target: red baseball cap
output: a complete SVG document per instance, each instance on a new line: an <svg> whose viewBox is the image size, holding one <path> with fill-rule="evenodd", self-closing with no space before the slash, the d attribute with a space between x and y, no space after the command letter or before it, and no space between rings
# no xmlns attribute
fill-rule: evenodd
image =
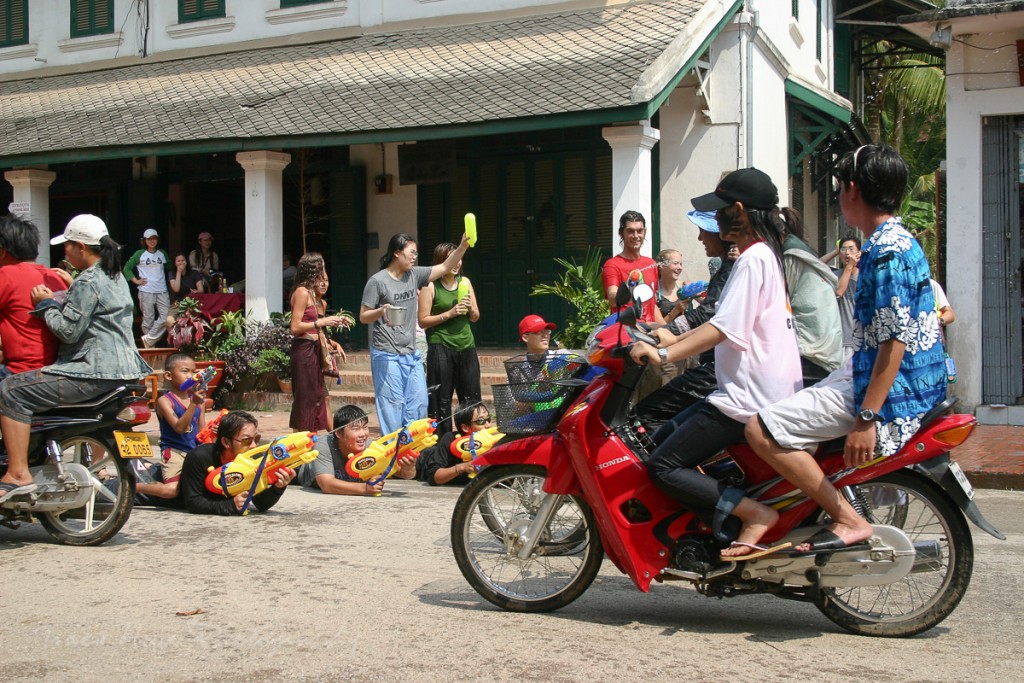
<svg viewBox="0 0 1024 683"><path fill-rule="evenodd" d="M521 336L528 333L535 333L545 329L552 330L556 328L556 324L546 322L540 315L532 314L524 317L519 324L519 332Z"/></svg>

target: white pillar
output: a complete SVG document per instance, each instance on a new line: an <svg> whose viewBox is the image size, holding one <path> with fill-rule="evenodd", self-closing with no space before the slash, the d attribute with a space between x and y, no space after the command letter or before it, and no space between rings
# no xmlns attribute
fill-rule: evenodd
<svg viewBox="0 0 1024 683"><path fill-rule="evenodd" d="M255 321L267 321L270 313L281 311L283 294L281 256L283 252L282 189L282 171L292 159L288 153L268 151L238 152L235 159L245 169L245 246L246 310Z"/></svg>
<svg viewBox="0 0 1024 683"><path fill-rule="evenodd" d="M602 135L613 151L613 175L612 179L613 209L612 243L614 252L618 252L618 218L628 210L639 211L647 221L648 237L641 250L642 255L652 256L652 232L651 228L652 190L651 150L660 138L660 131L650 126L646 122L602 128Z"/></svg>
<svg viewBox="0 0 1024 683"><path fill-rule="evenodd" d="M50 266L50 254L49 187L57 177L55 172L39 169L18 169L5 172L4 177L13 186L13 204L19 205L14 212L32 221L39 229L39 255L36 262L46 266Z"/></svg>

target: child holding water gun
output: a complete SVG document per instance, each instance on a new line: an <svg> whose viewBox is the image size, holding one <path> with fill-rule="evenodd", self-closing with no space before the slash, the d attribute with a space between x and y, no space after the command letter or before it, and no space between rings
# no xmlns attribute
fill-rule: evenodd
<svg viewBox="0 0 1024 683"><path fill-rule="evenodd" d="M466 462L452 454L451 445L456 439L474 432L478 432L491 425L491 418L487 407L479 403L466 407L462 407L454 413L455 431L444 434L435 445L424 450L416 461L416 478L432 485L456 484L461 485L468 483L470 474L474 473L474 467L471 462Z"/></svg>
<svg viewBox="0 0 1024 683"><path fill-rule="evenodd" d="M193 381L197 373L195 360L186 353L174 353L165 360L164 375L167 392L157 399L156 408L160 430L160 450L161 456L160 481L152 483L137 482L137 493L165 500L175 499L178 494L182 467L187 453L197 446L197 435L205 427L205 413L206 385Z"/></svg>
<svg viewBox="0 0 1024 683"><path fill-rule="evenodd" d="M362 452L370 442L370 428L367 414L356 405L347 405L338 409L333 416L334 430L328 434L316 460L299 468L298 479L304 487L320 489L324 493L344 495L376 495L383 491L384 479L372 484L347 474L345 467L349 455ZM395 477L411 480L415 475L414 458L406 456L395 463Z"/></svg>

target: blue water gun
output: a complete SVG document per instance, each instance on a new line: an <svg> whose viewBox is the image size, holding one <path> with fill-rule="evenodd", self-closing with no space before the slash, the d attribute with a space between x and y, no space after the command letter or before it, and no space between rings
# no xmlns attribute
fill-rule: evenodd
<svg viewBox="0 0 1024 683"><path fill-rule="evenodd" d="M690 300L706 293L709 282L701 280L692 282L679 288L677 292L678 297L682 300Z"/></svg>

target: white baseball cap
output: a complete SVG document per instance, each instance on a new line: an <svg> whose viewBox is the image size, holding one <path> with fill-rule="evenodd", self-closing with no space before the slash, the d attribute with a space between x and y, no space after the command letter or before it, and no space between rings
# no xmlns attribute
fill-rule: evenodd
<svg viewBox="0 0 1024 683"><path fill-rule="evenodd" d="M153 237L158 237L158 232L154 229L150 228L150 229L145 230L143 234L143 238L146 239Z"/></svg>
<svg viewBox="0 0 1024 683"><path fill-rule="evenodd" d="M51 245L57 245L68 241L77 242L92 246L99 246L102 237L108 236L108 231L104 221L95 215L87 214L81 214L71 219L67 225L63 234L55 237L50 240Z"/></svg>

